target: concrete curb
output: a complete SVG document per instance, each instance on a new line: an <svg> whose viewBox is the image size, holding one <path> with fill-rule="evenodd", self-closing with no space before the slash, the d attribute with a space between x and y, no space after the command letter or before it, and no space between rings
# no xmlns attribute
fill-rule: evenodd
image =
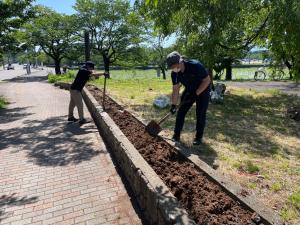
<svg viewBox="0 0 300 225"><path fill-rule="evenodd" d="M86 88L82 92L83 98L99 130L102 137L117 161L119 167L125 175L125 178L133 191L138 203L142 210L145 217L150 224L157 225L192 225L196 223L189 218L187 211L181 207L176 197L171 193L167 187L150 166L144 159L118 127L110 117L103 109L96 100ZM56 83L55 86L59 86L60 88L69 89L70 84L62 83Z"/></svg>

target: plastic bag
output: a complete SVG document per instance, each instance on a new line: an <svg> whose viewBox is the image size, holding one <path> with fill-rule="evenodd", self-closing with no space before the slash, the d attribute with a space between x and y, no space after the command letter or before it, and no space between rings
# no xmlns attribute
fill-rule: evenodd
<svg viewBox="0 0 300 225"><path fill-rule="evenodd" d="M217 83L216 85L215 83L215 90L210 92L210 99L212 103L223 103L224 99L224 95L226 88L226 86L225 85L221 83Z"/></svg>
<svg viewBox="0 0 300 225"><path fill-rule="evenodd" d="M169 106L170 104L170 99L169 97L165 95L160 95L162 96L159 96L154 100L153 105L159 108L165 108Z"/></svg>

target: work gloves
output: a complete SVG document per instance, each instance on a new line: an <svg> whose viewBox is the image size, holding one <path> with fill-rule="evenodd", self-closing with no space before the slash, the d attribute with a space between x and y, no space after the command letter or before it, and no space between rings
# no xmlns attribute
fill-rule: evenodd
<svg viewBox="0 0 300 225"><path fill-rule="evenodd" d="M196 93L187 92L182 96L181 100L181 104L180 105L189 103L193 103L196 99L197 97ZM174 114L175 114L177 110L177 106L174 104L172 104L170 110L171 113Z"/></svg>
<svg viewBox="0 0 300 225"><path fill-rule="evenodd" d="M172 104L170 110L171 113L174 114L175 114L177 109L176 110L176 105L174 104Z"/></svg>

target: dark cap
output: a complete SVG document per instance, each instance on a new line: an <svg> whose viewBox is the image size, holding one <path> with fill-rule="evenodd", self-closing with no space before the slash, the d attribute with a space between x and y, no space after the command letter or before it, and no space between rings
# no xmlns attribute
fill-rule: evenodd
<svg viewBox="0 0 300 225"><path fill-rule="evenodd" d="M171 52L171 53L167 55L166 62L169 69L172 65L180 63L182 61L182 57L181 56L177 51L175 51Z"/></svg>
<svg viewBox="0 0 300 225"><path fill-rule="evenodd" d="M85 66L87 66L91 68L94 68L95 64L91 61L86 61L85 64Z"/></svg>

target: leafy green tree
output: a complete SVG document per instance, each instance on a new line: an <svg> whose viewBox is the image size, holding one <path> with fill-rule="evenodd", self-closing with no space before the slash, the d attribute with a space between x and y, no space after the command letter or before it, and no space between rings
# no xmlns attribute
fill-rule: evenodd
<svg viewBox="0 0 300 225"><path fill-rule="evenodd" d="M0 3L0 25L1 23L0 30L0 57L4 64L4 58L3 60L4 53L14 54L18 50L17 47L19 44L15 37L14 32L21 27L23 23L34 16L34 10L32 4L32 0L22 0L16 1L6 0L2 0Z"/></svg>
<svg viewBox="0 0 300 225"><path fill-rule="evenodd" d="M55 70L56 74L60 74L61 72L60 68L62 59L67 57L69 52L72 51L73 45L74 47L76 43L80 43L80 38L75 34L78 29L78 24L77 20L75 16L71 16L60 14L45 7L40 7L38 11L38 17L33 20L24 27L26 31L26 37L29 44L40 47L44 53L51 57L54 61L55 65Z"/></svg>
<svg viewBox="0 0 300 225"><path fill-rule="evenodd" d="M298 0L282 0L280 1L270 1L270 6L271 10L270 17L265 37L263 40L266 47L269 48L274 59L277 64L285 64L288 68L290 73L290 77L299 80L300 78L300 4Z"/></svg>
<svg viewBox="0 0 300 225"><path fill-rule="evenodd" d="M159 69L162 73L163 77L163 79L166 79L166 72L167 68L166 66L165 59L166 55L170 52L169 48L165 48L163 45L166 39L166 38L163 34L159 34L156 40L154 40L152 45L153 47L152 61L157 65Z"/></svg>
<svg viewBox="0 0 300 225"><path fill-rule="evenodd" d="M167 35L176 32L178 36L177 46L181 46L181 51L187 56L201 59L208 68L211 74L216 64L222 64L227 70L227 79L231 79L231 64L238 58L244 55L249 50L264 28L268 19L267 7L264 3L258 0L247 1L239 0L231 0L227 1L219 0L192 0L188 1L178 0L179 1L167 0L163 1L159 0L136 1L137 6L146 8L145 12L155 21L155 26L159 28Z"/></svg>
<svg viewBox="0 0 300 225"><path fill-rule="evenodd" d="M33 0L23 0L15 1L7 0L4 0L0 1L0 25L1 23L0 30L0 46L2 46L2 42L6 40L7 35L14 31L22 26L22 24L32 17L34 16L34 12L33 8L31 4Z"/></svg>
<svg viewBox="0 0 300 225"><path fill-rule="evenodd" d="M136 49L142 40L141 34L143 34L143 24L138 14L135 13L130 7L129 1L119 0L77 0L77 1L74 7L78 14L77 15L82 22L82 27L89 30L91 35L91 44L94 51L102 56L105 69L108 73L109 71L110 64L123 57L124 58L132 49Z"/></svg>

